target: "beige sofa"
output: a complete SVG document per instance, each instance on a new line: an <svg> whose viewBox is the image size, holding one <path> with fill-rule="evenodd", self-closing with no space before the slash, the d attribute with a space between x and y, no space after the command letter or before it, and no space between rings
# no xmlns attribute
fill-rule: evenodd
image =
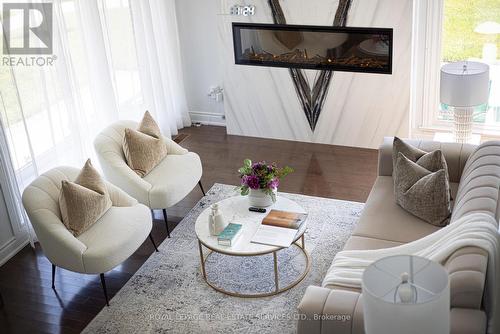
<svg viewBox="0 0 500 334"><path fill-rule="evenodd" d="M485 212L494 216L498 222L500 208L498 204L500 184L500 142L489 142L477 147L465 144L431 142L427 141L408 140L414 145L426 151L441 149L446 157L449 171L452 194L454 200L451 222L471 212ZM417 240L440 229L406 212L395 203L393 192L392 165L392 137L388 137L380 147L378 175L353 234L348 240L344 249L354 250L387 248ZM442 264L449 271L451 295L451 334L477 334L486 332L487 319L483 304L483 296L487 265L487 253L480 248L467 247L456 252ZM360 334L364 333L363 320L363 297L360 291L336 286L319 287L309 285L298 308L302 316L298 323L298 334L311 333Z"/></svg>

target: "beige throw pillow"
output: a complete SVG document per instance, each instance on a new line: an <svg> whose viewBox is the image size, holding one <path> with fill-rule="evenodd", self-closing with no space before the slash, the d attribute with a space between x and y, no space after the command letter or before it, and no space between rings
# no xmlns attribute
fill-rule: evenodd
<svg viewBox="0 0 500 334"><path fill-rule="evenodd" d="M97 171L92 165L89 158L85 164L80 173L74 182L66 181L62 181L62 185L59 200L60 209L64 225L77 237L94 224L112 205L105 183Z"/></svg>
<svg viewBox="0 0 500 334"><path fill-rule="evenodd" d="M444 158L440 149L426 154L415 162L409 159L400 152L396 161L394 174L395 196L397 204L410 213L431 224L438 226L444 226L448 224L451 211L451 203L449 183L445 169L441 168L434 172L430 171L443 162Z"/></svg>
<svg viewBox="0 0 500 334"><path fill-rule="evenodd" d="M157 124L150 114L150 113L146 111L137 131L126 127L123 144L123 149L126 160L130 168L140 176L143 177L149 173L153 169L166 157L167 153L166 145L162 139L161 132Z"/></svg>
<svg viewBox="0 0 500 334"><path fill-rule="evenodd" d="M157 138L161 138L161 133L160 129L158 125L154 119L148 111L146 111L140 124L139 125L138 131L153 137Z"/></svg>

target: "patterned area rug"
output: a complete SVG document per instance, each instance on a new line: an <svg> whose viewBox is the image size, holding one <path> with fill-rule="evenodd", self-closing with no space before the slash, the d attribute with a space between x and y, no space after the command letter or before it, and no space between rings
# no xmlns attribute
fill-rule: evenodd
<svg viewBox="0 0 500 334"><path fill-rule="evenodd" d="M230 185L215 184L173 231L171 239L166 239L159 248L160 252L152 255L110 302L110 307L105 307L87 327L83 333L164 333L294 333L296 326L296 309L308 285L320 285L335 254L342 249L360 215L363 205L359 203L284 193L278 194L299 203L309 214L306 235L306 247L312 258L311 270L303 281L293 288L276 296L252 299L233 297L215 291L204 282L200 270L200 260L197 240L194 230L194 224L199 214L213 203L225 198L238 195ZM246 258L224 256L213 254L207 264L207 274L210 280L230 291L249 292L260 292L273 290L274 284L272 255ZM280 286L292 281L303 271L304 256L294 247L279 252Z"/></svg>

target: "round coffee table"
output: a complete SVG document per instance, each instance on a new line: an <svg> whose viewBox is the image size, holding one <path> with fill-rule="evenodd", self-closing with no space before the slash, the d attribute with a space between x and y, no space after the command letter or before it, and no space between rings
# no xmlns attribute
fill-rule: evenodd
<svg viewBox="0 0 500 334"><path fill-rule="evenodd" d="M303 223L292 244L297 247L304 254L306 263L304 271L295 281L283 287L279 287L278 260L277 252L284 248L274 246L252 243L250 241L260 225L263 219L271 209L295 212L306 212L303 208L292 200L279 196L274 204L267 208L267 213L262 213L250 212L248 200L246 197L238 196L228 198L218 202L219 208L228 222L242 224L242 232L237 238L234 246L222 246L218 244L217 236L210 235L208 224L208 217L210 212L210 208L205 209L199 216L195 224L195 229L198 239L202 274L204 279L209 286L218 291L232 296L252 298L270 296L278 294L292 288L303 280L310 269L310 257L305 247L304 233L306 229L306 222ZM205 267L207 259L213 252L231 256L260 256L272 253L274 262L274 272L275 290L270 292L250 294L227 291L223 288L217 286L208 280ZM210 251L205 256L203 247L207 248ZM297 241L301 239L300 245Z"/></svg>

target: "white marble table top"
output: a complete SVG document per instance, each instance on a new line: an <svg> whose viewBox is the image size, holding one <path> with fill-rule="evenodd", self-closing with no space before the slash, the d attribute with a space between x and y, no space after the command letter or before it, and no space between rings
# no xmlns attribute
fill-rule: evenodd
<svg viewBox="0 0 500 334"><path fill-rule="evenodd" d="M200 214L195 224L195 229L198 239L207 247L217 252L234 255L247 256L266 254L274 251L280 249L280 247L251 243L250 241L261 223L263 218L273 209L295 212L305 213L305 210L299 205L293 201L278 195L277 200L272 206L266 208L268 212L264 213L251 212L247 209L250 207L247 196L241 196L231 197L218 202L220 212L223 214L228 223L235 223L242 224L242 232L237 238L235 244L231 246L222 246L218 244L217 237L210 235L208 221L208 217L211 210L209 207ZM305 231L307 221L301 227L297 235L297 240Z"/></svg>

